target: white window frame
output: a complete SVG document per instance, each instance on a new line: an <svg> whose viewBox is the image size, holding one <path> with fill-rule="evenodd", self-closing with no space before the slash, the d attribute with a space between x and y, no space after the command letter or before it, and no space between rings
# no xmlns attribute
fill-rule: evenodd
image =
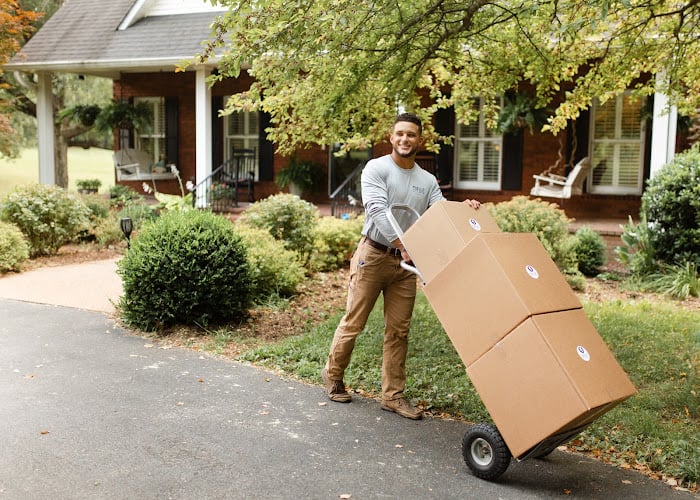
<svg viewBox="0 0 700 500"><path fill-rule="evenodd" d="M591 109L589 129L589 155L593 167L586 182L588 192L596 194L625 195L641 195L643 188L644 157L646 134L646 121L640 115L639 136L633 139L622 138L622 121L624 98L629 96L630 92L626 92L605 103L613 103L615 107L614 137L608 138L596 138L595 132L596 114L601 105L597 99L594 100ZM623 186L619 185L621 153L622 146L638 145L639 156L637 174L637 186ZM594 184L595 172L595 167L606 160L612 170L612 184L600 185ZM601 144L606 145L612 148L612 154L606 158L600 158L595 156L596 146ZM640 110L645 109L643 100L640 104Z"/></svg>
<svg viewBox="0 0 700 500"><path fill-rule="evenodd" d="M134 97L134 103L145 102L151 106L152 112L152 127L147 131L138 131L135 138L136 148L145 151L144 142L147 140L153 144L152 158L153 164L163 160L167 160L165 112L165 102L163 97Z"/></svg>
<svg viewBox="0 0 700 500"><path fill-rule="evenodd" d="M237 113L243 116L244 130L242 134L234 134L230 129L230 115L224 116L224 161L229 160L234 147L234 141L241 143L243 148L248 149L254 149L256 153L255 167L254 171L255 175L255 181L259 180L259 125L255 130L251 130L251 114L255 113L259 124L260 117L257 111L245 111L232 112L233 115ZM229 96L224 96L225 102Z"/></svg>
<svg viewBox="0 0 700 500"><path fill-rule="evenodd" d="M501 190L502 175L503 149L503 145L502 135L493 134L494 130L488 130L482 110L484 105L484 98L479 98L475 98L475 102L478 99L479 112L478 121L478 137L460 137L461 128L459 122L455 120L455 157L453 169L454 185L456 189L485 190L496 191ZM460 180L460 159L462 155L462 150L468 144L476 144L477 148L477 180ZM485 159L486 146L496 147L499 152L497 169L498 177L495 181L484 181ZM493 135L486 135L489 131Z"/></svg>

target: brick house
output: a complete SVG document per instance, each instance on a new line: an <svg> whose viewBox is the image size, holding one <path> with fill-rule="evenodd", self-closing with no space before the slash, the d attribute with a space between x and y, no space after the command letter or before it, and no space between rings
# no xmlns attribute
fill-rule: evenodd
<svg viewBox="0 0 700 500"><path fill-rule="evenodd" d="M6 70L37 72L39 79L38 105L40 182L53 184L53 116L50 79L51 72L89 74L113 79L114 99L148 103L153 109L154 131L141 136L123 130L115 135L117 147L135 147L149 152L155 162L163 160L177 165L184 180L201 181L230 156L233 148L255 148L257 157L254 171L256 200L280 191L274 176L289 160L276 152L273 144L266 140L264 132L270 121L264 113L240 112L222 118L217 115L228 95L250 88L250 77L246 74L208 86L205 79L217 69L215 59L185 72L174 72L174 67L202 50L202 41L209 38L211 21L224 10L199 0L72 0L66 3L6 66ZM646 101L635 101L623 95L602 105L595 103L562 138L567 153L575 162L588 155L594 168L586 180L583 194L555 201L572 217L589 219L637 217L645 180L671 159L676 151L676 114L663 112L668 104L663 95L656 95ZM499 136L485 128L483 121L460 126L449 109L437 113L435 127L441 133L455 136L454 146L443 147L434 162L436 175L451 182L453 199L476 198L485 202L507 200L519 194L528 195L534 184L533 175L540 173L554 163L561 145L556 137L538 132ZM320 146L300 151L298 156L318 162L327 168L324 180L329 189L306 197L316 203L328 203L328 195L342 180L332 146ZM389 152L387 143L376 145L371 152L357 152L348 161L358 163L364 158ZM158 181L159 191L179 192L176 180ZM124 182L139 189L141 182ZM572 156L573 144L578 144Z"/></svg>

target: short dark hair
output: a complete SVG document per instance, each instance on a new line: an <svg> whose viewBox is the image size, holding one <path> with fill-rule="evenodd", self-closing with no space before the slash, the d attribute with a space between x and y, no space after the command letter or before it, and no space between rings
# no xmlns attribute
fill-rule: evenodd
<svg viewBox="0 0 700 500"><path fill-rule="evenodd" d="M419 134L422 134L422 123L419 117L412 113L402 113L397 115L394 122L394 125L399 122L408 122L413 123L417 125L419 129Z"/></svg>

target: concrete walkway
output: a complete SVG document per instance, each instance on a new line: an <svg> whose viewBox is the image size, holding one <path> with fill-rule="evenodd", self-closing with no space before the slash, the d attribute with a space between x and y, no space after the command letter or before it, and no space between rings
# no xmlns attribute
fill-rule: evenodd
<svg viewBox="0 0 700 500"><path fill-rule="evenodd" d="M122 293L121 278L116 274L118 258L86 263L41 268L23 273L0 275L0 298L16 299L22 301L71 307L87 310L113 313Z"/></svg>

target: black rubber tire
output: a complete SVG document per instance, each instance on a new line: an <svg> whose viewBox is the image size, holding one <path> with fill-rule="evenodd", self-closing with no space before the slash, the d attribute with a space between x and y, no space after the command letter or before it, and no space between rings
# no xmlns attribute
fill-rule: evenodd
<svg viewBox="0 0 700 500"><path fill-rule="evenodd" d="M471 471L477 477L486 480L495 480L501 476L509 466L512 456L497 428L489 424L475 424L465 434L462 441L462 452L464 460Z"/></svg>

